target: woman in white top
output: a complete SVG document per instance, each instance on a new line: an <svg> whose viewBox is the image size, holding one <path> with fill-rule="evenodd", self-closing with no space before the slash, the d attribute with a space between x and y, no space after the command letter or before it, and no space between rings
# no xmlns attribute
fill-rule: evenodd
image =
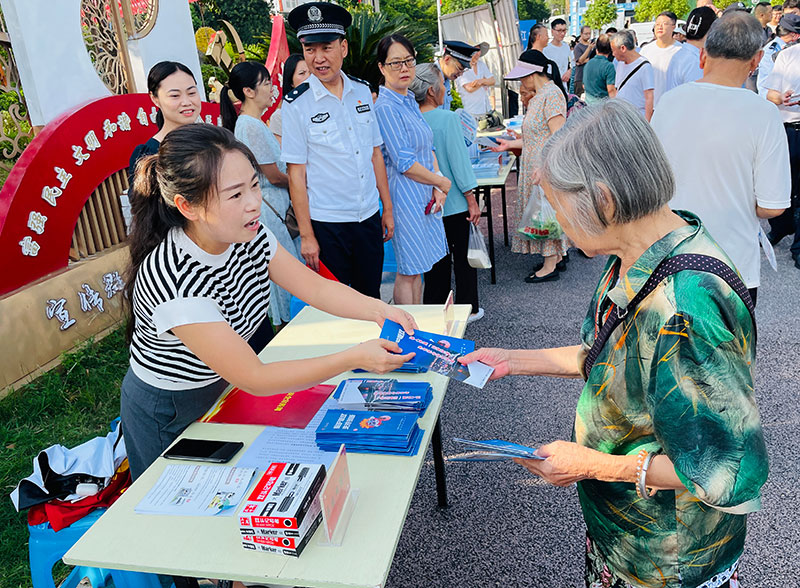
<svg viewBox="0 0 800 588"><path fill-rule="evenodd" d="M303 54L291 54L284 63L282 90L282 96L285 96L295 88L307 80L311 74L309 67L305 62ZM269 120L269 128L280 144L282 133L282 115L281 108L274 111Z"/></svg>
<svg viewBox="0 0 800 588"><path fill-rule="evenodd" d="M287 213L291 205L285 163L280 160L280 145L261 117L273 100L270 73L263 65L253 62L238 63L232 70L229 79L220 94L222 126L233 132L236 138L250 149L258 162L261 173L260 184L264 205L261 210L261 222L274 234L278 241L288 252L301 261L299 235L293 240L286 226ZM284 289L277 287L272 290L269 312L273 324L280 327L291 319L290 306L291 295ZM238 116L230 95L232 93L242 103Z"/></svg>
<svg viewBox="0 0 800 588"><path fill-rule="evenodd" d="M382 374L400 366L413 355L396 355L401 349L394 343L377 339L322 357L263 364L247 342L266 319L272 280L312 305L337 316L374 321L381 326L385 319L395 320L411 332L415 325L410 314L317 275L294 258L258 220L262 202L258 165L251 152L227 130L203 123L178 128L164 138L157 154L145 157L138 164L134 187L134 226L129 238L131 262L126 281L126 299L131 302L132 318L129 322L130 367L121 387L121 413L132 477L137 478L189 424L203 415L229 383L255 395L283 394L307 388L349 370L360 368Z"/></svg>

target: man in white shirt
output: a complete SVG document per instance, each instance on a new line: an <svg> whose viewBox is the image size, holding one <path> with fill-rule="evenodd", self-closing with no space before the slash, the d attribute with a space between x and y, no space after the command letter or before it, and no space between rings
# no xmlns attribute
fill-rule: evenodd
<svg viewBox="0 0 800 588"><path fill-rule="evenodd" d="M800 44L782 50L778 55L771 73L764 84L768 90L767 99L777 105L783 122L791 161L792 195L791 209L780 216L770 221L771 229L768 237L774 245L786 236L795 234L790 250L796 266L800 270Z"/></svg>
<svg viewBox="0 0 800 588"><path fill-rule="evenodd" d="M779 114L776 108L742 86L749 73L758 63L763 32L758 22L747 12L732 12L719 17L709 32L701 60L704 76L701 80L682 85L664 95L652 118L652 126L661 141L675 174L677 192L669 205L674 209L685 209L697 213L709 232L734 263L755 302L760 279L759 219L778 216L789 204L790 185L789 156Z"/></svg>
<svg viewBox="0 0 800 588"><path fill-rule="evenodd" d="M443 102L440 106L443 110L450 110L452 101L452 85L470 66L472 55L479 50L477 47L472 46L460 41L448 40L444 40L442 49L443 54L434 62L444 77L445 94Z"/></svg>
<svg viewBox="0 0 800 588"><path fill-rule="evenodd" d="M466 111L477 118L482 116L494 109L494 97L491 90L496 82L492 73L480 58L488 52L488 43L483 42L478 45L479 51L473 53L470 66L456 81L463 107Z"/></svg>
<svg viewBox="0 0 800 588"><path fill-rule="evenodd" d="M695 8L690 14L687 20L686 31L686 41L672 59L668 67L665 92L685 83L696 81L703 77L703 71L700 65L700 52L704 45L705 39L713 23L717 19L716 14L709 6Z"/></svg>
<svg viewBox="0 0 800 588"><path fill-rule="evenodd" d="M547 58L555 62L558 67L562 80L565 84L569 82L571 75L570 61L571 51L568 44L564 43L563 41L567 31L567 24L565 20L558 18L551 21L552 41L544 48L543 52Z"/></svg>
<svg viewBox="0 0 800 588"><path fill-rule="evenodd" d="M678 52L682 45L673 39L672 35L678 19L674 13L666 11L657 16L654 28L655 40L642 47L640 51L641 55L651 63L654 75L654 108L657 108L661 95L665 92L667 72L672 57Z"/></svg>
<svg viewBox="0 0 800 588"><path fill-rule="evenodd" d="M776 29L776 37L765 45L763 49L764 54L759 64L757 84L758 92L764 99L767 99L768 89L766 86L766 82L774 67L774 65L780 51L797 42L800 37L800 15L790 13L781 18L779 25Z"/></svg>
<svg viewBox="0 0 800 588"><path fill-rule="evenodd" d="M380 147L383 143L378 124L371 107L373 100L368 83L347 76L340 70L348 48L344 34L352 19L347 10L329 2L311 2L296 7L287 18L296 32L312 76L284 97L283 115L282 160L287 163L290 194L301 237L301 253L307 264L317 272L321 260L338 280L371 297L379 298L383 259L383 242L392 237L394 224L386 170ZM379 198L383 205L383 214L379 214Z"/></svg>
<svg viewBox="0 0 800 588"><path fill-rule="evenodd" d="M653 112L654 89L653 72L651 65L635 50L635 39L631 30L624 29L611 36L612 53L616 61L616 75L615 86L617 90L616 98L622 99L634 105L645 118L650 122Z"/></svg>

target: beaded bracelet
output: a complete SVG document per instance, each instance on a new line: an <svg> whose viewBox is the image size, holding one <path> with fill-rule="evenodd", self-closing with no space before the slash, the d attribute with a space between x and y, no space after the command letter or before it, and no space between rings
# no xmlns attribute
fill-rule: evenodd
<svg viewBox="0 0 800 588"><path fill-rule="evenodd" d="M657 490L651 489L649 492L646 486L646 474L652 460L656 453L647 453L641 465L641 468L637 468L638 475L638 479L636 487L637 495L641 498L648 500L654 496Z"/></svg>

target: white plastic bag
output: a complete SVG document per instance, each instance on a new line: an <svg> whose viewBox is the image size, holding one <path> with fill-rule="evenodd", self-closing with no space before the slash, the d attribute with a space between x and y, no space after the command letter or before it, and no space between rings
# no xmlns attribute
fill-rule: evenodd
<svg viewBox="0 0 800 588"><path fill-rule="evenodd" d="M540 186L535 185L531 193L517 229L518 233L532 240L557 239L561 237L562 230L556 218L555 212L547 200Z"/></svg>
<svg viewBox="0 0 800 588"><path fill-rule="evenodd" d="M470 223L470 232L468 246L467 259L470 266L477 269L490 269L492 266L485 240L483 235L476 225Z"/></svg>

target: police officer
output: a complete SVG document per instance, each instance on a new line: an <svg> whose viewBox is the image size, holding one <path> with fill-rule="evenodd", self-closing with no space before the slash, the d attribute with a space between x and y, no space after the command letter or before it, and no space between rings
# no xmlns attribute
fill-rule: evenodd
<svg viewBox="0 0 800 588"><path fill-rule="evenodd" d="M759 64L758 71L758 93L766 99L768 89L765 84L768 76L772 71L779 52L788 46L796 43L800 36L800 15L788 13L782 17L776 30L776 35L774 39L765 45L763 49L764 54Z"/></svg>
<svg viewBox="0 0 800 588"><path fill-rule="evenodd" d="M468 44L460 41L449 41L445 40L443 43L443 55L437 59L435 63L444 76L445 96L441 109L450 110L452 99L452 82L462 75L467 68L471 67L471 60L474 53L480 51L480 48Z"/></svg>
<svg viewBox="0 0 800 588"><path fill-rule="evenodd" d="M369 296L379 298L383 259L383 242L392 237L394 225L386 171L380 147L383 142L372 108L372 95L367 83L344 74L341 69L348 50L345 32L353 20L345 8L326 2L311 2L295 7L288 16L289 23L296 31L312 76L287 95L283 109L282 160L287 163L290 193L301 236L301 254L311 268L318 271L320 260L338 280ZM383 213L379 213L379 198L383 205Z"/></svg>

